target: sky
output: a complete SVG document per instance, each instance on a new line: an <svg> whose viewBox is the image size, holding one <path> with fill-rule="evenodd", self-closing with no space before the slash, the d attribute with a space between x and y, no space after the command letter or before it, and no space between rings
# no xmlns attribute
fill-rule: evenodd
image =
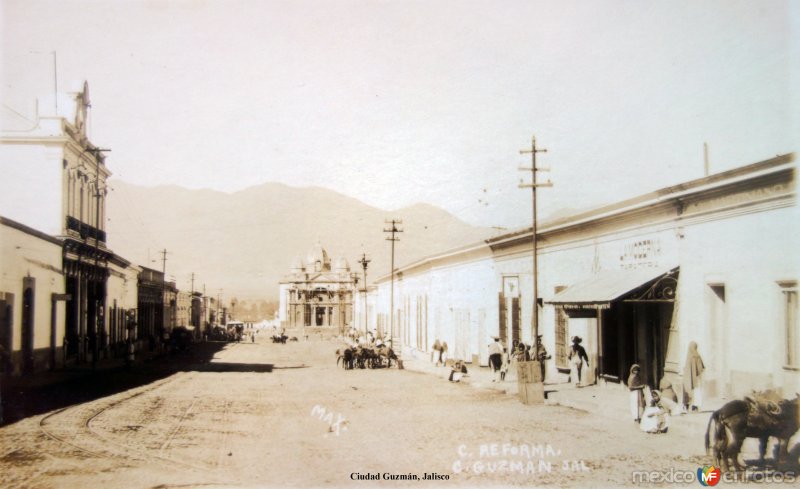
<svg viewBox="0 0 800 489"><path fill-rule="evenodd" d="M555 186L538 191L541 215L597 206L703 176L703 143L708 143L712 173L798 150L800 5L789 1L643 1L635 0L565 1L304 1L164 1L0 0L2 109L23 121L35 119L36 97L54 91L54 70L60 89L89 82L91 102L90 140L111 151L106 162L116 178L141 185L175 185L232 192L266 182L326 187L388 211L419 202L434 204L475 225L514 228L530 225L530 191L516 188L531 158L519 154L533 138L549 152L538 155L538 164L552 169L539 180L551 179Z"/></svg>

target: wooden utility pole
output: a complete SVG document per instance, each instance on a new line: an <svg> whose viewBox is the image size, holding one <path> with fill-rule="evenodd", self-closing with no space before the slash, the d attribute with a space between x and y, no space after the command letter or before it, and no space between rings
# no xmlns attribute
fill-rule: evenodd
<svg viewBox="0 0 800 489"><path fill-rule="evenodd" d="M167 308L166 285L166 273L165 275L167 256L168 252L166 248L158 253L162 254L162 321L162 325L160 334L162 341L164 336L164 331L166 330L167 320Z"/></svg>
<svg viewBox="0 0 800 489"><path fill-rule="evenodd" d="M393 305L394 295L394 268L395 242L400 240L395 234L403 232L403 230L397 228L397 224L402 224L402 220L392 219L384 222L391 225L391 228L382 230L386 233L390 233L390 237L385 238L391 242L390 287L390 333L389 344L393 349L394 327L394 309Z"/></svg>
<svg viewBox="0 0 800 489"><path fill-rule="evenodd" d="M533 136L530 150L521 150L519 154L531 154L532 162L532 167L518 167L520 171L531 171L532 182L529 184L520 183L519 188L531 188L532 192L532 245L533 267L532 271L533 281L532 310L532 319L531 323L532 331L532 341L533 345L537 345L539 332L538 313L538 256L537 231L537 200L536 191L537 187L552 187L553 183L549 181L542 183L537 183L537 171L549 171L549 168L538 168L536 162L536 157L537 153L546 153L546 149L537 148L535 136ZM538 347L534 353L537 355L536 360L538 360Z"/></svg>

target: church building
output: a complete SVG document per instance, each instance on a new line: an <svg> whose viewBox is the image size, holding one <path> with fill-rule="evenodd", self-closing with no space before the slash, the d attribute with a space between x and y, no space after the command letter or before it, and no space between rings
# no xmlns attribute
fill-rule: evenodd
<svg viewBox="0 0 800 489"><path fill-rule="evenodd" d="M357 275L351 272L347 260L341 256L331 264L331 260L323 247L318 242L308 253L304 259L299 256L293 260L290 273L280 282L280 307L279 316L282 327L291 329L298 328L328 328L343 331L351 327L353 320L353 300L356 289Z"/></svg>

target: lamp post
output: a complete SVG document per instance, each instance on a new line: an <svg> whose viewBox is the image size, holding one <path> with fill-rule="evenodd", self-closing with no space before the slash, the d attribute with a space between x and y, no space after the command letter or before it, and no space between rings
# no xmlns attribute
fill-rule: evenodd
<svg viewBox="0 0 800 489"><path fill-rule="evenodd" d="M367 258L364 252L361 259L357 262L362 265L364 277L364 332L367 333L369 329L368 328L368 308L367 304L368 298L368 289L367 272L368 264L372 261Z"/></svg>

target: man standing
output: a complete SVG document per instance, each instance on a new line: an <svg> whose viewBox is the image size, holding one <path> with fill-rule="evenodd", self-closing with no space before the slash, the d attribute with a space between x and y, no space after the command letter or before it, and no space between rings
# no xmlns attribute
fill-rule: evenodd
<svg viewBox="0 0 800 489"><path fill-rule="evenodd" d="M492 369L493 376L498 376L502 365L502 360L503 348L498 337L495 336L493 342L489 344L488 348L489 358L489 363ZM493 377L493 382L497 382L497 379Z"/></svg>

